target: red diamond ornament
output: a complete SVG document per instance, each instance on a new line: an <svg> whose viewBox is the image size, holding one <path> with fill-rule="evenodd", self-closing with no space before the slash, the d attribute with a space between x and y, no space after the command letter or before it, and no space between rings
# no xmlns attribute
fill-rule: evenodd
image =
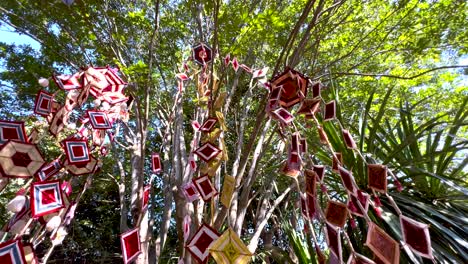
<svg viewBox="0 0 468 264"><path fill-rule="evenodd" d="M216 147L210 143L208 142L204 144L199 148L195 150L195 154L196 154L202 159L206 162L209 162L219 154L221 153L221 150Z"/></svg>
<svg viewBox="0 0 468 264"><path fill-rule="evenodd" d="M403 235L404 242L417 254L426 258L433 259L432 253L431 242L429 231L429 225L418 222L406 216L400 215L400 220L401 228Z"/></svg>
<svg viewBox="0 0 468 264"><path fill-rule="evenodd" d="M202 198L205 202L209 201L210 199L218 194L218 192L214 186L213 186L211 181L207 175L201 177L193 179L193 183L197 189Z"/></svg>
<svg viewBox="0 0 468 264"><path fill-rule="evenodd" d="M65 206L61 188L59 180L54 181L38 182L31 184L31 213L33 217L37 217L49 214L58 211Z"/></svg>
<svg viewBox="0 0 468 264"><path fill-rule="evenodd" d="M399 263L400 257L400 252L399 243L392 238L383 230L374 223L370 222L367 235L366 244L383 263L388 264L395 264Z"/></svg>
<svg viewBox="0 0 468 264"><path fill-rule="evenodd" d="M42 116L46 116L50 114L52 112L53 96L53 95L46 92L42 90L40 90L36 97L34 112L34 113Z"/></svg>
<svg viewBox="0 0 468 264"><path fill-rule="evenodd" d="M207 262L209 255L209 248L213 242L219 238L220 234L215 230L206 224L202 224L189 242L187 246L188 250L197 261L198 263L203 264Z"/></svg>
<svg viewBox="0 0 468 264"><path fill-rule="evenodd" d="M20 121L21 122L10 121L0 120L0 145L5 143L9 140L13 140L21 142L27 142L27 137L24 125L24 122Z"/></svg>
<svg viewBox="0 0 468 264"><path fill-rule="evenodd" d="M383 165L377 164L368 164L367 169L368 167L368 183L369 187L373 189L382 193L386 193L387 189L387 167Z"/></svg>
<svg viewBox="0 0 468 264"><path fill-rule="evenodd" d="M140 240L138 228L134 228L134 229L128 231L122 234L121 235L121 240L122 254L123 260L125 264L130 262L136 259L140 253L141 252L140 245Z"/></svg>

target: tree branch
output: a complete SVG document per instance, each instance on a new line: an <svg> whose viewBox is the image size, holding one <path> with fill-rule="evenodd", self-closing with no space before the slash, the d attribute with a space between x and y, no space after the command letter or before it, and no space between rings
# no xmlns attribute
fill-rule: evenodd
<svg viewBox="0 0 468 264"><path fill-rule="evenodd" d="M418 74L410 76L402 76L387 74L360 73L342 72L329 73L313 78L313 80L317 80L326 76L356 76L369 77L382 78L380 77L399 79L409 80L417 78L434 71L445 69L464 68L468 68L468 65L451 65L447 66L443 66L429 69Z"/></svg>

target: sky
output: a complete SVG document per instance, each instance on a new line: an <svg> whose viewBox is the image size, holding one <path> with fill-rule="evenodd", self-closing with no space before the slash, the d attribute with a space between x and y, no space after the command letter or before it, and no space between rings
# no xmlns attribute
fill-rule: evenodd
<svg viewBox="0 0 468 264"><path fill-rule="evenodd" d="M28 44L33 48L39 51L40 45L39 43L28 36L23 34L20 34L16 32L14 32L12 28L5 25L1 25L0 28L0 41L10 44Z"/></svg>

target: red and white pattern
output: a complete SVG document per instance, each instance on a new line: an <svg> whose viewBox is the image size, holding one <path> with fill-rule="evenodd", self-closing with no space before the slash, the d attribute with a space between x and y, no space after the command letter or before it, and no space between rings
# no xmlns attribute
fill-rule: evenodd
<svg viewBox="0 0 468 264"><path fill-rule="evenodd" d="M146 208L148 206L150 193L151 191L151 186L147 185L149 186L145 186L144 189L142 203L142 208Z"/></svg>
<svg viewBox="0 0 468 264"><path fill-rule="evenodd" d="M88 147L87 142L86 140L65 140L64 142L64 146L67 157L67 159L70 164L75 164L79 163L88 162L91 160Z"/></svg>
<svg viewBox="0 0 468 264"><path fill-rule="evenodd" d="M42 90L40 90L36 97L35 104L34 113L42 116L46 116L50 114L52 112L53 96L53 95L46 92Z"/></svg>
<svg viewBox="0 0 468 264"><path fill-rule="evenodd" d="M212 58L212 49L206 45L202 43L199 44L193 47L192 52L193 50L193 57L194 61L201 65L205 65L207 63L211 62Z"/></svg>
<svg viewBox="0 0 468 264"><path fill-rule="evenodd" d="M325 174L325 166L321 165L313 165L313 169L316 173L320 182L322 182Z"/></svg>
<svg viewBox="0 0 468 264"><path fill-rule="evenodd" d="M60 184L59 179L54 181L44 182L36 182L31 185L31 213L33 217L37 217L52 213L58 211L65 206Z"/></svg>
<svg viewBox="0 0 468 264"><path fill-rule="evenodd" d="M69 163L67 159L67 161L65 161L64 166L67 170L67 171L73 175L78 176L87 174L91 173L95 171L97 167L97 159L90 155L90 161L86 162L81 162L73 164Z"/></svg>
<svg viewBox="0 0 468 264"><path fill-rule="evenodd" d="M418 222L406 216L400 215L400 223L404 241L416 254L433 260L431 242L429 231L429 225Z"/></svg>
<svg viewBox="0 0 468 264"><path fill-rule="evenodd" d="M0 145L5 143L9 140L13 140L23 142L27 142L27 137L24 125L24 122L19 122L0 120Z"/></svg>
<svg viewBox="0 0 468 264"><path fill-rule="evenodd" d="M197 189L193 183L191 182L185 183L187 184L182 185L182 188L184 195L189 202L192 202L198 199L199 198L199 194Z"/></svg>
<svg viewBox="0 0 468 264"><path fill-rule="evenodd" d="M199 129L200 131L205 132L210 132L213 128L217 122L217 119L215 118L208 118Z"/></svg>
<svg viewBox="0 0 468 264"><path fill-rule="evenodd" d="M0 263L3 264L25 264L27 263L25 259L23 248L23 246L20 239L16 239L18 240L11 240L4 243L0 244Z"/></svg>
<svg viewBox="0 0 468 264"><path fill-rule="evenodd" d="M88 111L89 120L91 124L94 129L110 129L112 128L112 124L110 122L106 113L107 112L99 111Z"/></svg>
<svg viewBox="0 0 468 264"><path fill-rule="evenodd" d="M70 90L83 88L80 80L81 74L82 73L76 73L72 75L53 75L53 79L56 84L60 89L65 90Z"/></svg>
<svg viewBox="0 0 468 264"><path fill-rule="evenodd" d="M328 103L327 102L325 106L324 117L324 121L326 121L330 120L335 119L336 115L336 104L334 100Z"/></svg>
<svg viewBox="0 0 468 264"><path fill-rule="evenodd" d="M356 195L358 188L354 180L354 177L352 176L352 172L339 165L338 166L339 174L340 174L342 181L342 182L344 186L351 194Z"/></svg>
<svg viewBox="0 0 468 264"><path fill-rule="evenodd" d="M216 147L210 143L208 142L206 143L197 149L195 150L195 154L196 154L202 159L206 162L208 162L214 158L219 154L221 153L221 150Z"/></svg>
<svg viewBox="0 0 468 264"><path fill-rule="evenodd" d="M273 111L274 116L282 122L283 124L288 125L294 120L294 116L288 111L285 109L280 107L280 108L277 109Z"/></svg>
<svg viewBox="0 0 468 264"><path fill-rule="evenodd" d="M160 157L161 156L157 153L153 153L151 157L152 165L152 169L153 173L157 173L161 172L162 168Z"/></svg>
<svg viewBox="0 0 468 264"><path fill-rule="evenodd" d="M188 250L197 261L198 263L203 264L207 262L209 255L209 248L213 242L219 238L220 234L215 230L206 224L202 224L190 241L187 246Z"/></svg>
<svg viewBox="0 0 468 264"><path fill-rule="evenodd" d="M340 228L335 227L327 223L326 222L325 227L326 239L328 246L330 249L335 255L339 260L339 263L341 263L342 255L341 241Z"/></svg>
<svg viewBox="0 0 468 264"><path fill-rule="evenodd" d="M382 193L386 193L387 189L387 167L383 165L377 164L368 164L367 169L368 167L367 173L368 171L368 183L369 187L373 189Z"/></svg>
<svg viewBox="0 0 468 264"><path fill-rule="evenodd" d="M7 143L0 147L0 175L4 177L25 178L34 176L45 163L39 150L35 144L32 144L14 141L8 141Z"/></svg>
<svg viewBox="0 0 468 264"><path fill-rule="evenodd" d="M342 132L345 144L346 144L347 148L352 149L356 149L357 147L357 146L349 131L343 129Z"/></svg>
<svg viewBox="0 0 468 264"><path fill-rule="evenodd" d="M207 175L201 177L193 179L193 183L196 187L200 194L202 198L205 202L209 201L210 199L218 194L218 192Z"/></svg>
<svg viewBox="0 0 468 264"><path fill-rule="evenodd" d="M352 195L349 196L349 197L347 206L349 211L353 214L359 216L364 217L362 216L367 215L369 204L369 194L359 191L358 190L357 195L358 196Z"/></svg>
<svg viewBox="0 0 468 264"><path fill-rule="evenodd" d="M123 260L125 264L130 262L136 259L141 252L140 245L140 240L138 228L134 228L134 229L128 231L122 234L121 235L121 244Z"/></svg>
<svg viewBox="0 0 468 264"><path fill-rule="evenodd" d="M237 72L239 68L239 64L237 59L235 56L234 58L231 63L232 63L232 65L233 69Z"/></svg>
<svg viewBox="0 0 468 264"><path fill-rule="evenodd" d="M370 222L367 234L367 238L365 243L381 261L386 264L396 264L400 262L400 252L399 243L392 238L382 229L372 222Z"/></svg>
<svg viewBox="0 0 468 264"><path fill-rule="evenodd" d="M36 174L39 181L44 181L58 173L62 167L62 166L59 159L57 159L55 160L43 167L42 167L40 171Z"/></svg>

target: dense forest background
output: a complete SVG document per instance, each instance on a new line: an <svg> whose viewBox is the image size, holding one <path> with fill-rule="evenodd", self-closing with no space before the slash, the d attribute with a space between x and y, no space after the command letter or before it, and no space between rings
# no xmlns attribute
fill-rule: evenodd
<svg viewBox="0 0 468 264"><path fill-rule="evenodd" d="M65 241L55 249L47 263L115 263L121 261L119 235L143 219L145 240L142 244L143 253L138 262L176 263L184 250L183 225L185 215L193 215L192 234L199 222L208 221L221 232L229 223L254 254L254 263L314 263L320 259L301 215L300 204L301 182L281 174L281 167L287 155L284 147L289 132L265 115L267 91L261 84L289 67L323 84L322 96L325 102L337 101L337 122L320 123L327 132L332 150L341 152L348 169L352 171L359 189L368 190L364 160L386 164L402 185L402 192L390 179L388 191L404 215L429 225L435 261L443 263L468 263L468 169L468 57L467 2L458 0L342 1L334 0L255 0L251 1L77 0L68 5L59 0L2 0L0 4L0 29L30 37L38 46L0 42L0 120L25 120L28 130L40 119L32 114L40 77L49 77L54 73L74 73L82 67L111 65L119 68L128 84L124 93L135 98L129 121L104 159L101 171L93 177L92 184L82 197ZM183 196L180 187L194 176L188 173L188 160L196 137L191 124L192 119L201 122L215 110L208 102L214 101L223 97L217 110L222 114L226 126L221 133L227 156L215 166L214 183L220 192L225 175L232 175L238 183L230 209L223 207L216 198L210 204L199 201L190 204ZM332 165L331 149L321 143L315 126L303 117L296 117L295 127L307 141L310 162ZM213 48L214 60L207 68L210 95L200 93L201 66L190 60L193 46L202 42ZM369 209L369 217L397 241L402 240L398 217L389 200L384 197L381 218ZM364 245L366 222L356 218L357 229L347 224L343 230L350 238L343 243L344 262L350 253L346 245L351 243L355 251L372 258L372 252ZM346 202L346 194L338 174L327 170L325 184L332 199ZM4 207L24 182L16 179L0 194L0 224L4 225L11 216ZM235 70L223 61L228 54L253 70L269 68L264 80L255 79L243 68ZM322 222L313 220L310 227L315 230L317 245L329 257ZM59 150L53 138L45 137L40 145L46 160L52 160ZM341 127L347 128L353 136L360 154L346 148L341 139ZM163 172L154 176L151 171L150 153L161 153ZM407 250L402 250L400 262L429 262ZM144 186L152 179L148 210L140 207ZM190 77L179 94L177 74L185 71ZM318 201L324 209L327 200L323 192L319 190ZM87 177L75 177L73 186L82 186ZM186 264L191 260L186 252Z"/></svg>

